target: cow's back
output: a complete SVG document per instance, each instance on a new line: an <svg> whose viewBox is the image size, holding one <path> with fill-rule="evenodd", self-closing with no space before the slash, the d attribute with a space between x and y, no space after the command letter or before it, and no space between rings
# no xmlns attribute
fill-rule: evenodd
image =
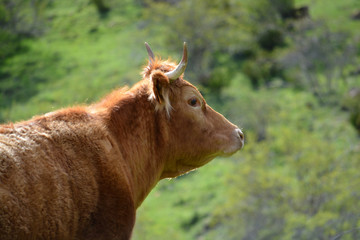
<svg viewBox="0 0 360 240"><path fill-rule="evenodd" d="M96 162L99 157L97 150L93 149L91 135L85 131L94 131L95 126L89 126L89 130L83 129L86 123L82 121L68 122L60 119L49 121L46 118L13 126L0 127L0 235L2 239L73 239L85 225L89 224L91 214L96 207L99 195Z"/></svg>

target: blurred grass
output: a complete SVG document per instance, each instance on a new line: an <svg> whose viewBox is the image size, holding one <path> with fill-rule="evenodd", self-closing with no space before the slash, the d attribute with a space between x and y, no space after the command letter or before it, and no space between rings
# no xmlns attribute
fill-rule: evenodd
<svg viewBox="0 0 360 240"><path fill-rule="evenodd" d="M191 239L205 228L212 224L212 219L210 214L218 206L224 205L226 201L226 192L227 184L226 180L223 176L230 173L233 162L229 159L218 158L211 163L194 172L192 172L183 177L179 177L175 180L163 180L151 193L146 201L137 213L138 220L135 229L133 239L157 239L161 240L170 239Z"/></svg>

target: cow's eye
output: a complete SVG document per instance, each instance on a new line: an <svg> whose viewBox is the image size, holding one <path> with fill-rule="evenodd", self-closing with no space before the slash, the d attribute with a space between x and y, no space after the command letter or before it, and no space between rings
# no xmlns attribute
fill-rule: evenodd
<svg viewBox="0 0 360 240"><path fill-rule="evenodd" d="M193 107L194 107L200 106L200 101L195 97L193 97L188 100L188 104Z"/></svg>

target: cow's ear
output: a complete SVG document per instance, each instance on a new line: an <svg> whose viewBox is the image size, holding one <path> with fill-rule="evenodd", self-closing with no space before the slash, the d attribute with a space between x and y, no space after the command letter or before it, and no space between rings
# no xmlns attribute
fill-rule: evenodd
<svg viewBox="0 0 360 240"><path fill-rule="evenodd" d="M150 99L151 99L156 103L155 106L155 110L157 111L161 109L165 109L166 112L168 117L170 117L170 112L172 108L170 102L169 96L170 88L170 81L169 79L164 73L159 70L156 70L151 73L150 78Z"/></svg>
<svg viewBox="0 0 360 240"><path fill-rule="evenodd" d="M163 104L167 102L165 101L169 101L168 94L170 83L169 78L162 72L158 70L154 71L153 71L150 76L150 80L151 84L153 97L154 97L156 101L160 104Z"/></svg>

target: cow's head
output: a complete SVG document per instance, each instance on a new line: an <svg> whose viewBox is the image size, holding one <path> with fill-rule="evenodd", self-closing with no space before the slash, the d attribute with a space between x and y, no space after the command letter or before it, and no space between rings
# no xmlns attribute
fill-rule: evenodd
<svg viewBox="0 0 360 240"><path fill-rule="evenodd" d="M149 64L144 71L144 78L149 80L149 99L154 103L156 111L163 111L163 114L167 116L167 135L168 142L166 144L170 152L169 160L165 165L162 177L174 177L201 166L218 156L227 156L231 155L242 148L244 144L244 136L241 130L235 125L228 121L225 117L214 110L209 106L197 88L187 81L182 78L187 64L187 48L185 42L182 60L178 65L168 61L162 61L156 58L147 43L145 44L149 54Z"/></svg>

